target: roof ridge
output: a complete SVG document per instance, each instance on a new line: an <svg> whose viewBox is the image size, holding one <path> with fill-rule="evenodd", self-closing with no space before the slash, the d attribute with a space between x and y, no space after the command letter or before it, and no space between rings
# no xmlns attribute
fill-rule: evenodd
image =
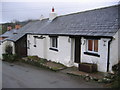
<svg viewBox="0 0 120 90"><path fill-rule="evenodd" d="M114 5L105 7L102 7L94 9L82 11L77 12L68 14L58 16L56 17L60 17L72 15L82 13L93 11L103 9L109 8L113 7L120 6L120 4L118 4Z"/></svg>

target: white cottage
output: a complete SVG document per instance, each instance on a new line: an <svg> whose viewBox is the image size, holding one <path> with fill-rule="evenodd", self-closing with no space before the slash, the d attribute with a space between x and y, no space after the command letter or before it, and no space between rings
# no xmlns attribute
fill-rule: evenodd
<svg viewBox="0 0 120 90"><path fill-rule="evenodd" d="M5 50L7 45L11 45L12 47L12 53L15 54L22 56L27 56L26 51L28 50L26 49L27 47L26 41L27 43L26 39L27 41L25 33L22 33L22 29L19 29L21 26L17 24L16 26L15 24L15 29L11 29L11 26L10 26L8 27L8 32L7 30L4 34L0 35L0 59L2 59L2 54L5 54ZM10 30L9 28L10 27Z"/></svg>
<svg viewBox="0 0 120 90"><path fill-rule="evenodd" d="M20 35L16 35L16 36L17 37L10 39L14 41L15 38L16 42L18 40L25 35L27 35L27 46L26 51L27 49L27 55L30 56L36 55L42 58L53 61L62 63L63 64L69 67L74 66L78 67L79 63L85 62L86 63L93 63L97 64L98 70L98 71L105 72L112 72L112 67L113 65L118 63L118 60L120 60L120 32L120 23L118 22L118 18L120 13L118 11L120 5L114 5L116 6L112 6L98 9L81 12L70 14L69 15L57 16L57 15L52 8L52 10L51 14L50 12L50 17L46 19L41 19L37 21L33 21L21 28L22 31Z"/></svg>
<svg viewBox="0 0 120 90"><path fill-rule="evenodd" d="M33 32L27 34L27 41L28 47L27 51L28 55L36 55L42 58L53 61L62 63L63 64L69 67L72 66L77 66L78 68L78 64L82 62L89 63L93 63L97 64L98 68L98 71L105 72L112 72L112 67L113 65L118 63L118 60L120 60L120 52L119 54L120 49L118 45L120 45L120 35L118 19L119 14L118 10L118 6L120 5L115 5L117 6L112 6L93 10L82 12L61 16L56 17L56 16L55 12L50 13L50 15L49 19L42 19L44 20L34 22L32 26L30 28L32 32L33 29Z"/></svg>
<svg viewBox="0 0 120 90"><path fill-rule="evenodd" d="M5 52L5 49L7 45L11 45L13 48L12 47L13 51L12 49L13 52L11 53L15 54L15 46L13 41L9 40L9 38L13 37L16 32L17 32L16 29L11 29L13 30L10 30L1 35L0 36L0 59L2 59L2 54L6 53Z"/></svg>

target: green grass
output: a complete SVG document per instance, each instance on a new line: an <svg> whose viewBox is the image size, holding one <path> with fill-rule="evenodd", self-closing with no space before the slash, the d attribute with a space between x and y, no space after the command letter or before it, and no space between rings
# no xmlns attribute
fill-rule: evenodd
<svg viewBox="0 0 120 90"><path fill-rule="evenodd" d="M38 67L42 67L47 68L53 71L58 71L62 69L63 67L63 69L67 67L63 65L63 64L50 61L45 60L47 59L40 58L37 56L29 56L25 58L21 61ZM52 63L50 65L47 63Z"/></svg>
<svg viewBox="0 0 120 90"><path fill-rule="evenodd" d="M27 60L31 60L36 62L40 64L44 64L48 61L46 59L40 58L37 56L29 56L25 58L29 59Z"/></svg>

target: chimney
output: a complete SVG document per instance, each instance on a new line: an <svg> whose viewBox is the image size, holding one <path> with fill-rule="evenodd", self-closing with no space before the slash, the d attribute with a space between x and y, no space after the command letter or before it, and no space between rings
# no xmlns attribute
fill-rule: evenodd
<svg viewBox="0 0 120 90"><path fill-rule="evenodd" d="M9 31L13 28L10 26L8 26L7 29Z"/></svg>
<svg viewBox="0 0 120 90"><path fill-rule="evenodd" d="M42 14L40 17L40 21L44 19L44 16Z"/></svg>
<svg viewBox="0 0 120 90"><path fill-rule="evenodd" d="M16 24L15 27L15 29L17 29L21 28L21 25L20 24Z"/></svg>
<svg viewBox="0 0 120 90"><path fill-rule="evenodd" d="M52 11L49 15L49 20L51 21L57 17L57 13L56 15L55 11L53 6Z"/></svg>

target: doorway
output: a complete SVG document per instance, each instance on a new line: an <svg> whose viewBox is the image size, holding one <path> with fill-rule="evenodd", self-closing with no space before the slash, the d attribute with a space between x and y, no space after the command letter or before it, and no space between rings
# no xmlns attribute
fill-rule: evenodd
<svg viewBox="0 0 120 90"><path fill-rule="evenodd" d="M74 57L75 55L74 59L75 64L76 63L80 63L81 61L81 37L76 37L75 40L75 54Z"/></svg>

